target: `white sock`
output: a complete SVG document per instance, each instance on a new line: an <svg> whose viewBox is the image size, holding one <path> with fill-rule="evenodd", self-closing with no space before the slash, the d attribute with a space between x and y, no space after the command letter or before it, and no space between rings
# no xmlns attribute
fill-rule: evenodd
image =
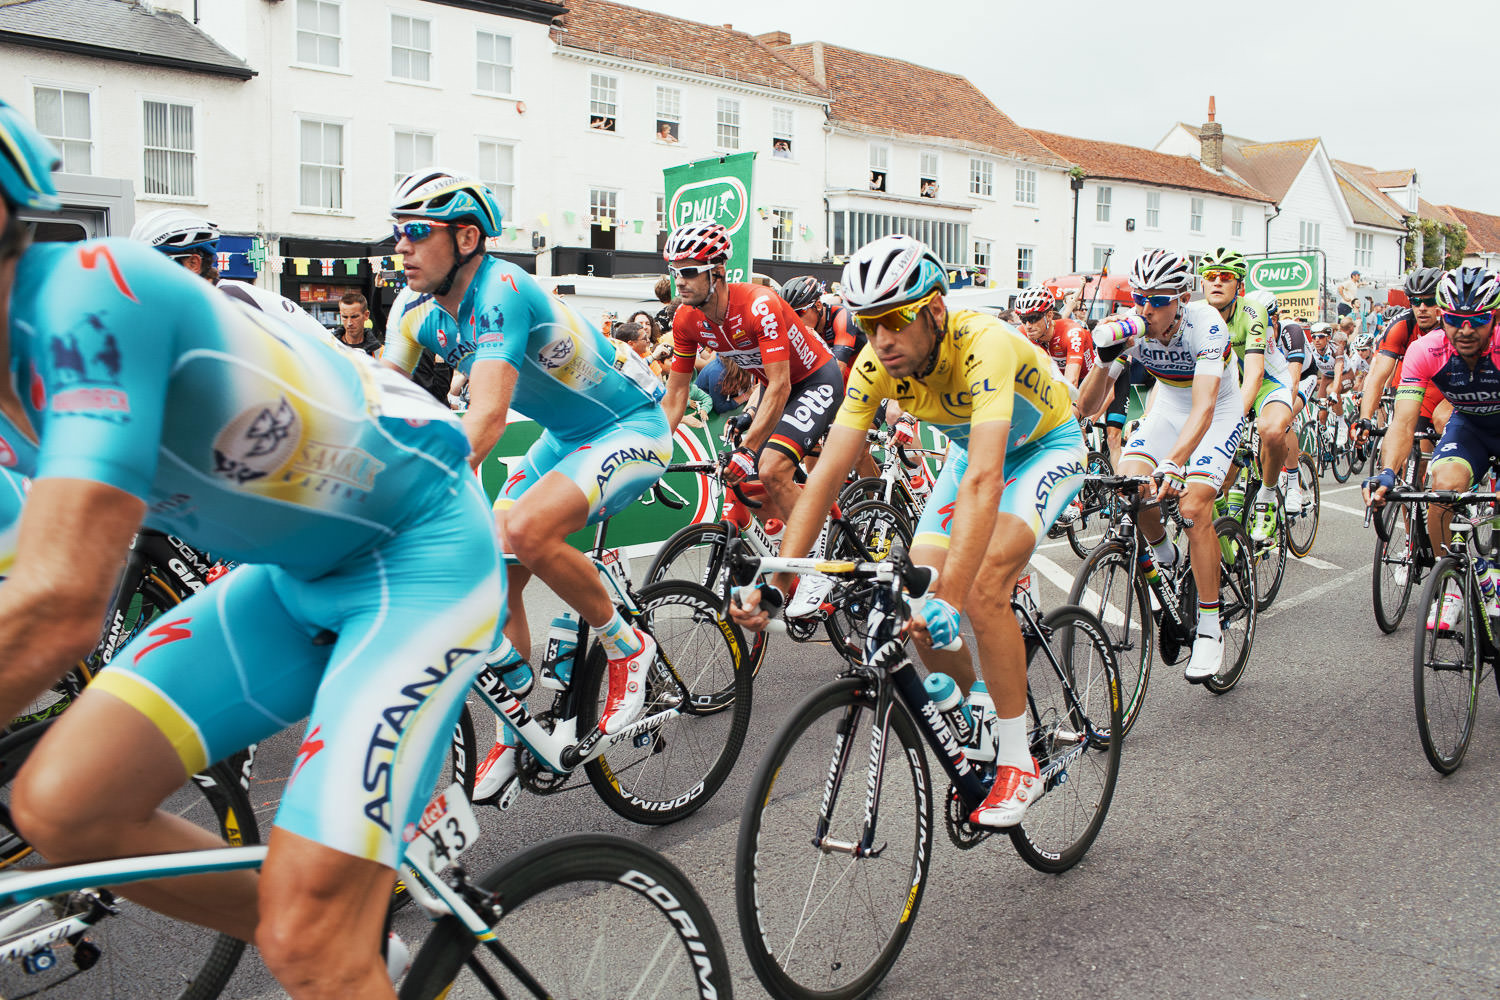
<svg viewBox="0 0 1500 1000"><path fill-rule="evenodd" d="M1257 495L1257 501L1266 503L1274 506L1276 498L1275 491L1270 485L1262 484Z"/></svg>
<svg viewBox="0 0 1500 1000"><path fill-rule="evenodd" d="M1159 566L1166 567L1174 565L1178 556L1176 548L1165 533L1159 541L1150 543L1155 559Z"/></svg>
<svg viewBox="0 0 1500 1000"><path fill-rule="evenodd" d="M1027 739L1026 717L1024 713L1013 719L997 718L995 724L996 757L995 761L997 766L1013 766L1028 772L1032 770L1031 756Z"/></svg>

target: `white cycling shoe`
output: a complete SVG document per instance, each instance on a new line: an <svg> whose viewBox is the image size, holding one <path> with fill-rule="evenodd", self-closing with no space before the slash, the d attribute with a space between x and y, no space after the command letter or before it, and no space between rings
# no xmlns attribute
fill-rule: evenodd
<svg viewBox="0 0 1500 1000"><path fill-rule="evenodd" d="M635 637L642 645L640 651L630 656L607 660L608 678L608 698L597 727L606 735L614 735L629 726L641 713L645 701L647 674L656 657L657 645L654 638L635 628Z"/></svg>
<svg viewBox="0 0 1500 1000"><path fill-rule="evenodd" d="M803 617L814 614L821 609L823 602L834 586L834 579L823 574L809 574L799 579L795 592L789 601L784 612L784 618L791 619Z"/></svg>
<svg viewBox="0 0 1500 1000"><path fill-rule="evenodd" d="M503 810L508 807L519 789L517 777L517 762L518 748L497 742L476 770L476 781L473 799L475 804L494 802Z"/></svg>
<svg viewBox="0 0 1500 1000"><path fill-rule="evenodd" d="M1199 633L1194 641L1191 655L1184 672L1185 679L1191 683L1202 683L1219 673L1222 667L1223 657L1223 643L1222 636L1208 636Z"/></svg>

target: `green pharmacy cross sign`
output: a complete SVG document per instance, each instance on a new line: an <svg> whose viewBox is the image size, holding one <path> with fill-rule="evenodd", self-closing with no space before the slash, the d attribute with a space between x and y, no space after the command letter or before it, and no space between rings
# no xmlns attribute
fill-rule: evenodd
<svg viewBox="0 0 1500 1000"><path fill-rule="evenodd" d="M689 222L714 221L724 226L733 240L734 251L726 266L727 281L740 282L749 280L751 255L750 230L746 225L750 205L754 151L667 168L664 172L667 200L667 223L671 230Z"/></svg>

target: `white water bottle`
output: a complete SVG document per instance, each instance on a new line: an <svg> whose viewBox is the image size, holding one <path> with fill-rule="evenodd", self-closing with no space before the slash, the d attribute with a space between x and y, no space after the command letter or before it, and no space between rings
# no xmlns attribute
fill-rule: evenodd
<svg viewBox="0 0 1500 1000"><path fill-rule="evenodd" d="M996 717L994 706L984 681L978 679L971 689L968 700L975 735L971 741L968 755L971 760L980 761L994 761L996 754L994 729Z"/></svg>
<svg viewBox="0 0 1500 1000"><path fill-rule="evenodd" d="M544 657L543 686L556 690L562 690L570 682L578 628L577 619L570 613L564 613L553 618L548 630Z"/></svg>
<svg viewBox="0 0 1500 1000"><path fill-rule="evenodd" d="M956 683L949 675L941 672L933 672L924 679L924 686L934 705L954 732L959 744L969 745L973 734L971 707L963 700Z"/></svg>

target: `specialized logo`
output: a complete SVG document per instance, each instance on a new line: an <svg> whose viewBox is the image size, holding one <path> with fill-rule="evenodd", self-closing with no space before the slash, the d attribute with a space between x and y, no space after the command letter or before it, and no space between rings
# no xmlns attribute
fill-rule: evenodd
<svg viewBox="0 0 1500 1000"><path fill-rule="evenodd" d="M145 635L156 640L148 644L136 652L131 663L135 666L146 654L160 647L182 639L190 638L192 633L186 626L191 622L190 616L161 624L149 630Z"/></svg>
<svg viewBox="0 0 1500 1000"><path fill-rule="evenodd" d="M320 724L306 734L296 754L296 763L293 771L288 781L288 787L295 782L302 769L325 745L324 741L318 738L321 731Z"/></svg>
<svg viewBox="0 0 1500 1000"><path fill-rule="evenodd" d="M250 407L239 414L217 435L214 445L215 474L241 485L275 472L282 468L295 452L301 436L301 420L284 397L277 404Z"/></svg>
<svg viewBox="0 0 1500 1000"><path fill-rule="evenodd" d="M118 291L133 302L138 301L125 279L108 246L96 244L81 246L78 251L80 263L84 269L93 270L97 268L101 260L103 260Z"/></svg>

